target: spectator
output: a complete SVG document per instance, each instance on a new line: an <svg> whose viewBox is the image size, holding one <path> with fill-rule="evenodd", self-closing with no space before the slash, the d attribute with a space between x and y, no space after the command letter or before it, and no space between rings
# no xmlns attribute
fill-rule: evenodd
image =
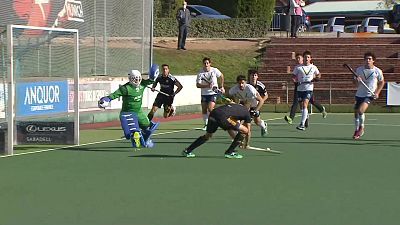
<svg viewBox="0 0 400 225"><path fill-rule="evenodd" d="M179 34L178 35L178 43L177 50L183 49L181 50L186 50L185 46L186 38L188 34L189 25L191 20L191 18L190 11L186 8L187 4L187 3L185 0L183 3L183 7L179 9L176 16L178 23Z"/></svg>
<svg viewBox="0 0 400 225"><path fill-rule="evenodd" d="M297 32L300 25L302 14L303 16L303 12L302 8L305 4L304 1L300 0L290 0L289 5L290 3L289 14L291 18L291 37L293 38L297 38Z"/></svg>

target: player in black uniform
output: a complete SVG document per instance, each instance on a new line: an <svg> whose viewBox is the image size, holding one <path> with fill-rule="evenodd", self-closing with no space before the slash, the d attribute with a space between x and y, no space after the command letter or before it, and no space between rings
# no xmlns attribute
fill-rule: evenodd
<svg viewBox="0 0 400 225"><path fill-rule="evenodd" d="M260 95L264 102L268 99L268 94L265 86L262 82L258 81L259 76L257 71L254 70L250 72L248 79L248 83L254 87ZM254 114L253 117L254 121L261 129L261 136L265 137L268 133L268 127L267 123L263 120L261 119L260 114ZM250 110L255 110L254 108L250 108Z"/></svg>
<svg viewBox="0 0 400 225"><path fill-rule="evenodd" d="M243 158L243 156L237 153L235 149L243 140L248 133L250 129L251 118L250 114L248 110L245 106L238 104L231 103L216 108L210 113L206 129L206 134L198 138L188 147L182 152L183 156L190 158L195 157L195 155L192 151L209 140L219 127L223 129L229 131L229 130L238 131L232 143L229 147L225 152L225 158L238 159Z"/></svg>
<svg viewBox="0 0 400 225"><path fill-rule="evenodd" d="M163 63L162 68L162 76L158 76L152 86L151 90L154 91L158 83L160 84L160 92L166 93L171 96L167 96L159 92L153 104L153 106L148 115L149 120L152 120L156 111L163 105L164 111L164 118L166 118L175 115L176 108L172 106L175 95L180 92L183 87L179 81L175 77L170 74L169 69L169 65ZM174 92L174 86L177 86L177 88Z"/></svg>

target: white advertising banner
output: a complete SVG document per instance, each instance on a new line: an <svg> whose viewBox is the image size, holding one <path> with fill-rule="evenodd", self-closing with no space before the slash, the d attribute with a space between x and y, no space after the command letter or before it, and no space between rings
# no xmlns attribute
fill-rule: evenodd
<svg viewBox="0 0 400 225"><path fill-rule="evenodd" d="M400 105L400 83L392 82L388 82L387 85L387 105Z"/></svg>

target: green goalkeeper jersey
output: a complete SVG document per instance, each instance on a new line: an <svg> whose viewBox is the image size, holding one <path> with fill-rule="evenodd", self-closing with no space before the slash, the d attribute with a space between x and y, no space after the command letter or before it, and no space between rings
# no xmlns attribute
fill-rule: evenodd
<svg viewBox="0 0 400 225"><path fill-rule="evenodd" d="M122 97L122 107L121 112L137 112L141 111L142 101L143 97L143 93L146 87L147 86L153 83L155 81L149 80L142 80L141 84L137 87L135 87L128 82L123 85L119 87L120 88L108 96L110 98L113 100L117 98Z"/></svg>

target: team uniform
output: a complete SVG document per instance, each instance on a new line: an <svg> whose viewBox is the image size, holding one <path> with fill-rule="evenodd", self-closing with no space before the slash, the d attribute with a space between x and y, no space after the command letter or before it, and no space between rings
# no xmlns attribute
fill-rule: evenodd
<svg viewBox="0 0 400 225"><path fill-rule="evenodd" d="M233 130L238 131L234 139L227 150L225 152L225 157L239 159L243 157L236 152L235 149L243 140L246 135L245 133L241 133L241 121L248 125L251 121L251 117L249 111L245 106L237 104L228 104L216 108L211 112L209 116L209 120L206 127L206 134L197 138L194 142L189 145L182 153L186 158L191 158L195 157L195 154L191 152L198 147L203 144L216 132L218 128L222 128L224 130Z"/></svg>
<svg viewBox="0 0 400 225"><path fill-rule="evenodd" d="M114 92L107 96L112 100L117 98L122 97L122 107L121 112L133 112L137 114L138 120L140 127L147 127L151 124L146 114L142 111L142 103L143 93L147 85L148 86L154 82L150 80L143 80L138 87L134 87L128 82L121 86Z"/></svg>
<svg viewBox="0 0 400 225"><path fill-rule="evenodd" d="M356 73L373 92L377 89L377 82L383 80L383 75L382 70L375 66L371 69L363 67L365 66L361 66L356 69ZM359 82L357 89L357 93L356 91L355 98L356 102L354 108L358 109L361 103L365 102L368 104L372 103L374 93L370 93L369 90L360 83Z"/></svg>
<svg viewBox="0 0 400 225"><path fill-rule="evenodd" d="M215 133L219 126L224 130L234 130L238 131L240 125L240 121L247 123L251 123L251 117L247 108L241 105L237 104L229 104L216 108L210 113L206 131L209 133Z"/></svg>
<svg viewBox="0 0 400 225"><path fill-rule="evenodd" d="M243 90L240 89L239 85L236 85L229 89L229 95L236 99L242 104L249 108L249 109L257 107L257 100L256 95L257 97L257 92L256 88L249 84L246 84Z"/></svg>
<svg viewBox="0 0 400 225"><path fill-rule="evenodd" d="M308 65L300 65L294 68L293 75L296 82L298 82L297 91L298 102L302 102L307 99L310 100L313 98L313 90L314 86L313 81L320 72L316 66L312 64ZM305 130L305 125L306 121L308 118L308 109L302 109L302 120L299 126L295 128L301 130Z"/></svg>
<svg viewBox="0 0 400 225"><path fill-rule="evenodd" d="M298 83L297 90L298 97L298 101L301 102L306 99L310 99L312 98L314 85L312 82L315 77L320 73L318 69L315 65L311 64L307 66L303 65L299 66L294 69L293 74L295 78Z"/></svg>
<svg viewBox="0 0 400 225"><path fill-rule="evenodd" d="M206 84L212 84L212 87L202 88L201 89L201 102L205 102L207 103L212 102L216 102L217 95L218 94L214 92L215 88L219 88L218 85L217 78L221 77L222 74L218 68L212 67L211 66L210 71L205 71L202 69L197 76L196 82L203 85Z"/></svg>
<svg viewBox="0 0 400 225"><path fill-rule="evenodd" d="M372 92L372 93L359 81L358 84L357 91L355 95L355 103L354 107L355 111L355 131L353 135L353 139L359 139L364 133L364 129L365 113L360 111L360 108L363 103L370 104L374 99L375 92L378 87L378 82L382 82L384 79L383 75L382 70L377 67L373 66L371 69L364 66L361 66L356 69L356 73L361 80L365 83Z"/></svg>
<svg viewBox="0 0 400 225"><path fill-rule="evenodd" d="M156 107L161 108L161 106L163 106L165 110L171 106L172 106L174 99L174 87L177 81L175 77L170 74L166 77L162 76L158 76L155 81L153 85L157 85L158 82L160 85L160 91L165 93L171 96L169 96L163 95L165 94L158 93L156 98L153 104L153 106L158 106Z"/></svg>

